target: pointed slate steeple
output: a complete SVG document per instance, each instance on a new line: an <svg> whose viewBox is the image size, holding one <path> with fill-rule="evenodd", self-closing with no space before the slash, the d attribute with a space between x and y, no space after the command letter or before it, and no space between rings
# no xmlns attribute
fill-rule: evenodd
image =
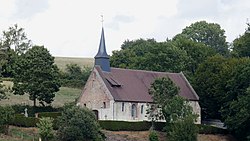
<svg viewBox="0 0 250 141"><path fill-rule="evenodd" d="M103 26L102 28L101 38L100 40L99 49L97 55L95 57L95 65L99 65L103 71L110 72L110 65L109 56L106 51L105 41L104 32Z"/></svg>

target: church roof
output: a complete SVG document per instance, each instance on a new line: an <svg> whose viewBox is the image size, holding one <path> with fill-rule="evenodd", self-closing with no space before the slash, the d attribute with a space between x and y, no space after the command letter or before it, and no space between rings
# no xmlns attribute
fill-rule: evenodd
<svg viewBox="0 0 250 141"><path fill-rule="evenodd" d="M102 28L101 36L99 46L98 52L95 57L96 58L109 58L109 57L106 51L105 38L104 33L104 29Z"/></svg>
<svg viewBox="0 0 250 141"><path fill-rule="evenodd" d="M189 100L196 101L200 100L199 99L198 95L196 93L185 77L183 73L176 73L156 72L152 71L136 70L127 69L115 68L111 68L111 71L109 72L102 71L100 67L99 66L95 66L96 69L99 73L105 84L109 90L115 101L119 101L140 102L153 102L152 98L148 93L151 83L153 83L156 77L157 78L167 76L180 88L180 96L181 96Z"/></svg>

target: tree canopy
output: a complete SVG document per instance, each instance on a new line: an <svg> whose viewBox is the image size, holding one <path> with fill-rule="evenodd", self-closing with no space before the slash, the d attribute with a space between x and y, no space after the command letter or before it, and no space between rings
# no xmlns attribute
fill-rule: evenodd
<svg viewBox="0 0 250 141"><path fill-rule="evenodd" d="M248 24L248 27L245 33L239 37L234 40L233 43L233 54L237 56L238 57L250 57L250 24Z"/></svg>
<svg viewBox="0 0 250 141"><path fill-rule="evenodd" d="M181 36L192 40L196 42L204 43L206 45L214 49L215 49L216 52L222 55L226 55L229 53L228 46L226 41L225 30L221 29L220 25L216 23L208 23L205 21L199 21L194 23L193 23L182 30L182 33L177 35L177 36Z"/></svg>
<svg viewBox="0 0 250 141"><path fill-rule="evenodd" d="M16 63L14 73L15 71L14 78L14 87L13 85L14 94L22 95L26 93L29 94L29 99L34 101L34 106L36 106L36 101L37 99L43 106L45 101L48 104L50 104L55 96L55 92L57 92L58 91L60 86L59 81L59 74L57 66L54 63L54 57L52 57L48 50L42 46L34 46L25 53L21 55Z"/></svg>
<svg viewBox="0 0 250 141"><path fill-rule="evenodd" d="M122 46L123 49L119 51L114 51L110 61L111 62L111 66L116 67L124 68L137 69L144 70L161 71L166 72L164 71L175 72L179 72L186 69L189 59L185 51L182 50L174 46L170 43L164 42L156 42L155 40L151 39L146 40L140 39L139 40L131 41L125 41L123 45Z"/></svg>

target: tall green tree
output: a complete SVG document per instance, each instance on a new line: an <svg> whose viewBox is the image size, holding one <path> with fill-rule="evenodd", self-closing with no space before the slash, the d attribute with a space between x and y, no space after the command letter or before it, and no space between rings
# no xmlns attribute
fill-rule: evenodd
<svg viewBox="0 0 250 141"><path fill-rule="evenodd" d="M221 81L222 79L220 74L223 69L223 65L226 60L227 59L219 55L215 56L209 58L199 66L194 76L193 86L200 98L200 103L202 110L202 117L205 118L220 118L220 113L219 111L222 105L223 104L219 102L219 97L220 93L218 93L218 88L217 86L221 83L225 83Z"/></svg>
<svg viewBox="0 0 250 141"><path fill-rule="evenodd" d="M16 23L15 25L8 28L8 30L4 31L3 30L2 37L0 37L0 54L4 54L4 63L2 67L2 74L6 77L13 77L13 72L15 61L18 60L18 56L26 52L32 45L31 40L28 39L26 33L24 32L24 28L20 28ZM2 57L1 58L2 60Z"/></svg>
<svg viewBox="0 0 250 141"><path fill-rule="evenodd" d="M179 89L169 78L165 77L162 78L158 78L152 83L150 88L149 93L152 97L154 102L154 105L158 105L157 108L153 109L154 111L150 111L156 113L155 115L151 113L151 116L154 116L160 113L155 112L155 109L156 110L162 112L163 116L166 121L166 126L165 128L170 140L177 141L187 140L188 141L193 141L197 140L197 130L195 124L194 126L195 119L196 121L197 116L192 113L192 108L185 99L179 96Z"/></svg>
<svg viewBox="0 0 250 141"><path fill-rule="evenodd" d="M122 46L123 49L119 51L114 51L112 56L111 57L111 66L116 67L145 70L160 71L179 72L185 70L186 70L189 59L185 51L178 48L167 42L156 42L155 40L151 39L146 40L140 39L139 40L131 41L126 41Z"/></svg>
<svg viewBox="0 0 250 141"><path fill-rule="evenodd" d="M226 40L225 32L218 23L208 23L205 21L199 21L194 23L193 23L182 30L182 33L176 36L181 36L192 40L196 42L200 42L216 50L216 52L222 55L228 55L229 52L228 47Z"/></svg>
<svg viewBox="0 0 250 141"><path fill-rule="evenodd" d="M202 43L193 41L194 40L188 39L187 38L180 36L176 36L172 41L173 45L181 49L186 51L188 56L190 60L188 64L188 66L187 71L188 71L192 74L194 74L196 71L199 65L200 64L204 62L207 58L212 56L216 54L215 50L212 48Z"/></svg>
<svg viewBox="0 0 250 141"><path fill-rule="evenodd" d="M48 104L50 104L55 96L55 92L59 91L60 84L59 83L59 71L57 67L54 63L54 57L52 57L48 50L42 46L34 46L30 49L26 52L27 53L21 55L20 58L16 64L14 78L14 87L13 85L14 94L20 95L29 94L29 99L33 101L34 105L35 107L37 99L43 106L45 101Z"/></svg>
<svg viewBox="0 0 250 141"><path fill-rule="evenodd" d="M244 34L237 38L233 41L233 52L232 50L233 55L240 57L250 57L250 24L248 24L248 27Z"/></svg>

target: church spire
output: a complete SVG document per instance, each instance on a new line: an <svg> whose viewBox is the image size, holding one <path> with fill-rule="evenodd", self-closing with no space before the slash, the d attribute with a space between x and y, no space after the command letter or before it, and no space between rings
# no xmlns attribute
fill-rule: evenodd
<svg viewBox="0 0 250 141"><path fill-rule="evenodd" d="M99 65L103 71L110 72L110 65L109 56L106 51L105 39L104 34L104 28L102 27L101 37L100 41L99 48L97 55L95 57L95 65ZM103 23L103 20L102 21Z"/></svg>

